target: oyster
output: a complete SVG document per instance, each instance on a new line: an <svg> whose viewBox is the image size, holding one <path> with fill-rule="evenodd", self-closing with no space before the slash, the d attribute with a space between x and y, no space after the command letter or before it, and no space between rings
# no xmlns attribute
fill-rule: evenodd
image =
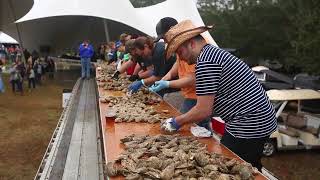
<svg viewBox="0 0 320 180"><path fill-rule="evenodd" d="M173 177L175 168L173 164L168 165L162 172L161 171L160 178L164 180L169 180Z"/></svg>
<svg viewBox="0 0 320 180"><path fill-rule="evenodd" d="M116 176L117 174L117 169L114 163L115 162L108 162L106 166L106 174L109 176Z"/></svg>
<svg viewBox="0 0 320 180"><path fill-rule="evenodd" d="M255 170L249 163L242 163L237 160L214 153L210 153L204 148L207 148L193 137L184 137L176 135L139 136L133 135L129 135L120 140L125 146L125 150L115 161L107 163L106 167L107 175L112 176L121 175L126 176L126 179L179 179L198 179L241 180L249 180L254 179ZM183 148L187 146L189 148Z"/></svg>

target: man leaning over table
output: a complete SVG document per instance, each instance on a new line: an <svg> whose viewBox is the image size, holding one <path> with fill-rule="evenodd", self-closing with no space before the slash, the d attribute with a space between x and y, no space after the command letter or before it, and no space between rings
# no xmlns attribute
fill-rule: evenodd
<svg viewBox="0 0 320 180"><path fill-rule="evenodd" d="M165 56L165 44L162 42L158 42L154 43L154 39L150 37L140 37L135 40L134 45L135 49L135 53L142 58L150 61L152 64L154 68L152 75L150 77L139 80L134 82L128 86L128 91L134 93L138 91L142 86L148 86L159 80L165 75L168 73L168 72L172 67L176 60L175 56L168 57L166 61ZM159 93L158 94L162 96L166 93L168 93L172 91L174 91L174 89L167 89L169 90L157 92Z"/></svg>
<svg viewBox="0 0 320 180"><path fill-rule="evenodd" d="M180 109L180 113L185 113L189 111L196 104L197 100L195 89L195 65L193 64L190 65L188 64L177 56L177 60L171 69L160 81L156 81L154 85L148 89L154 92L157 92L163 89L170 88L174 88L181 89L181 94L183 95L184 99L182 106ZM167 43L166 38L165 40L164 35L170 28L178 23L177 20L171 17L165 17L160 20L157 24L156 28L157 36L158 36L155 41L162 39ZM208 116L198 123L198 125L205 128L211 132L212 130L210 124L211 118L212 117ZM179 79L175 79L178 75Z"/></svg>
<svg viewBox="0 0 320 180"><path fill-rule="evenodd" d="M161 124L161 129L168 132L173 132L177 131L184 125L190 123L197 122L212 114L212 110L226 122L226 126L225 133L221 139L221 143L234 152L246 161L261 170L262 166L261 161L263 146L265 142L274 131L276 130L277 126L274 109L261 85L249 67L239 59L231 54L225 51L207 43L200 34L212 28L205 26L197 27L189 20L184 20L173 27L164 35L168 43L166 50L166 57L170 57L172 53L177 53L181 59L185 60L189 64L196 64L196 84L197 104L188 112L179 116L168 119Z"/></svg>

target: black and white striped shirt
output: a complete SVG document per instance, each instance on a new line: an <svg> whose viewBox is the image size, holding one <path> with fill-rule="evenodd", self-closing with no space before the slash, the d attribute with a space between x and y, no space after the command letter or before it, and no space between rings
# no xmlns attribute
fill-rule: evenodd
<svg viewBox="0 0 320 180"><path fill-rule="evenodd" d="M229 53L212 45L208 45L204 46L197 60L196 71L196 92L198 96L209 95L215 95L214 108L214 112L222 118L226 123L226 130L232 135L238 138L259 138L269 136L272 132L276 130L277 126L274 109L260 83L251 70L246 64L236 57Z"/></svg>

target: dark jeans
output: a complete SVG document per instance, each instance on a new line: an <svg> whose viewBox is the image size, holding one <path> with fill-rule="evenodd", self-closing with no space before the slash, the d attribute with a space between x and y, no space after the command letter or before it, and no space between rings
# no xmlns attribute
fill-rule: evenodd
<svg viewBox="0 0 320 180"><path fill-rule="evenodd" d="M16 92L16 88L17 86L17 91L22 92L23 92L22 81L18 80L12 80L11 83L12 87L12 91L15 92Z"/></svg>
<svg viewBox="0 0 320 180"><path fill-rule="evenodd" d="M54 72L49 72L48 75L49 73L49 78L52 79L54 79Z"/></svg>
<svg viewBox="0 0 320 180"><path fill-rule="evenodd" d="M36 83L40 85L41 85L41 76L43 76L39 73L36 73L35 75Z"/></svg>
<svg viewBox="0 0 320 180"><path fill-rule="evenodd" d="M196 99L190 99L186 98L183 103L182 108L181 106L180 111L181 113L185 113L187 112L191 109L196 105L197 101ZM197 125L198 125L207 129L212 132L212 129L210 125L211 117L207 117L206 119L202 120L202 121L197 123Z"/></svg>
<svg viewBox="0 0 320 180"><path fill-rule="evenodd" d="M226 130L220 142L244 160L250 163L260 171L262 167L261 160L264 144L267 140L270 137L258 138L250 139L238 138L234 137L229 133Z"/></svg>
<svg viewBox="0 0 320 180"><path fill-rule="evenodd" d="M30 90L32 84L32 88L35 88L36 84L35 78L28 78L28 86Z"/></svg>

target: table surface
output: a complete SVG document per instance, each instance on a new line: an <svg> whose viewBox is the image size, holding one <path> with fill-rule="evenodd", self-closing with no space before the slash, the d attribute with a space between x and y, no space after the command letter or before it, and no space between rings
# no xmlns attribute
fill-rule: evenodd
<svg viewBox="0 0 320 180"><path fill-rule="evenodd" d="M108 109L108 104L99 102L100 113L103 139L105 158L106 163L115 159L124 151L124 146L120 143L120 139L132 134L141 135L157 135L163 133L160 129L160 124L158 123L153 124L145 123L137 123L133 122L127 123L115 123L113 118L106 118L105 115ZM235 154L217 141L213 138L198 138L199 141L206 144L209 152L214 152L243 161ZM179 112L167 103L163 101L158 105L154 106L155 110L159 112L163 110L169 110L169 115L175 116L179 114ZM102 88L98 87L99 97L112 96L120 96L125 95L121 92L107 91ZM192 135L190 131L190 126L185 126L177 133L183 136L188 136ZM257 180L264 179L268 179L261 174L256 175ZM116 177L112 177L111 179L125 179L121 176Z"/></svg>

